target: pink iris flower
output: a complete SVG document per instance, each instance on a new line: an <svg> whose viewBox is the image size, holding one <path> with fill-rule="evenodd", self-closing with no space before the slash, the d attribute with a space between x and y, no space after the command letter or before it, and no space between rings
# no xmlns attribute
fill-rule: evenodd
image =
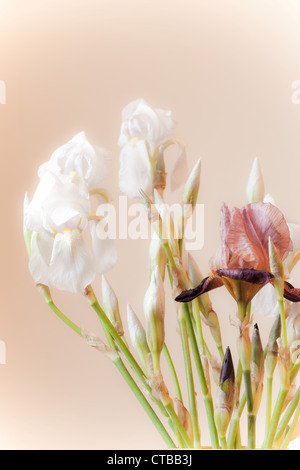
<svg viewBox="0 0 300 470"><path fill-rule="evenodd" d="M282 260L286 258L293 247L287 222L279 209L271 203L258 202L245 205L241 209L235 208L230 212L226 204L223 204L221 209L220 228L221 243L216 253L210 261L212 275L205 278L199 286L181 293L175 300L181 302L187 302L204 293L223 285L228 289L237 302L242 302L247 305L260 289L275 277L270 273L269 254L269 237L271 238ZM300 301L300 291L285 281L284 288L284 297L292 301Z"/></svg>

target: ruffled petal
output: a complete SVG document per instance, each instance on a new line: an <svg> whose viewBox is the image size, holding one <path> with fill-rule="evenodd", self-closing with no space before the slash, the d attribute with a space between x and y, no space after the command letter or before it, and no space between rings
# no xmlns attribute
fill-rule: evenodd
<svg viewBox="0 0 300 470"><path fill-rule="evenodd" d="M289 282L285 281L284 284L284 298L292 302L300 302L300 288L296 288L292 286Z"/></svg>
<svg viewBox="0 0 300 470"><path fill-rule="evenodd" d="M55 235L50 265L49 273L50 281L50 285L61 290L66 290L75 293L83 292L86 287L93 281L96 273L93 258L78 229L74 230L66 230L62 233Z"/></svg>
<svg viewBox="0 0 300 470"><path fill-rule="evenodd" d="M217 276L209 276L205 278L204 278L200 284L196 287L195 288L184 291L175 298L175 301L180 302L188 302L192 300L206 292L210 291L219 287L223 286L223 282L221 278Z"/></svg>
<svg viewBox="0 0 300 470"><path fill-rule="evenodd" d="M31 245L29 261L29 270L33 279L36 284L50 285L49 267L49 263L53 245L53 239L48 234L44 234L44 237L37 233L38 232L33 232L31 238Z"/></svg>
<svg viewBox="0 0 300 470"><path fill-rule="evenodd" d="M93 251L95 260L95 268L98 274L102 274L106 272L114 267L117 261L117 252L114 240L108 237L104 227L101 222L90 221L90 229L92 240Z"/></svg>
<svg viewBox="0 0 300 470"><path fill-rule="evenodd" d="M248 282L254 284L263 285L268 283L274 276L269 272L261 270L250 269L244 268L242 269L234 268L232 269L218 269L217 274L222 277L226 277L235 280L239 280Z"/></svg>
<svg viewBox="0 0 300 470"><path fill-rule="evenodd" d="M142 189L148 196L152 191L151 167L147 147L145 141L135 139L124 146L121 151L120 156L119 183L119 188L123 193L132 198L139 197L139 190Z"/></svg>

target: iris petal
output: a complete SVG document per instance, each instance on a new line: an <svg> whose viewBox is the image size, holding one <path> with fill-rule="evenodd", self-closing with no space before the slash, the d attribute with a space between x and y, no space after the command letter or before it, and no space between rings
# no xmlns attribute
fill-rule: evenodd
<svg viewBox="0 0 300 470"><path fill-rule="evenodd" d="M217 276L209 276L205 278L204 278L200 284L196 287L195 288L184 291L174 299L178 302L188 302L203 294L204 293L222 286L223 282L221 278Z"/></svg>
<svg viewBox="0 0 300 470"><path fill-rule="evenodd" d="M284 284L284 297L288 300L294 302L300 302L300 288L294 288L289 282L285 281Z"/></svg>
<svg viewBox="0 0 300 470"><path fill-rule="evenodd" d="M244 268L242 269L235 268L233 269L218 269L217 274L222 277L222 276L227 277L231 279L245 281L250 283L255 284L263 285L268 283L274 276L267 271Z"/></svg>

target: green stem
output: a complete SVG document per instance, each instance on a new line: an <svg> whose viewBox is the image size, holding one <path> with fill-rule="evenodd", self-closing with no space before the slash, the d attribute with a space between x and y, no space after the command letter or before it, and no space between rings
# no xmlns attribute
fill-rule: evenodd
<svg viewBox="0 0 300 470"><path fill-rule="evenodd" d="M165 403L165 408L167 411L172 421L176 427L179 431L186 447L190 449L193 448L192 443L189 438L183 426L174 410L173 406L169 403L167 403L166 405Z"/></svg>
<svg viewBox="0 0 300 470"><path fill-rule="evenodd" d="M154 425L161 435L169 448L176 448L175 444L171 438L160 420L153 409L148 402L128 371L118 354L113 361L115 365L125 380L144 409L153 423Z"/></svg>
<svg viewBox="0 0 300 470"><path fill-rule="evenodd" d="M267 436L269 429L271 419L272 403L272 397L273 379L273 375L268 377L267 378L267 382L266 401L266 414L265 433L265 437Z"/></svg>
<svg viewBox="0 0 300 470"><path fill-rule="evenodd" d="M220 441L221 447L223 450L227 450L228 448L226 440L226 438L227 437L223 436L224 437L220 436Z"/></svg>
<svg viewBox="0 0 300 470"><path fill-rule="evenodd" d="M280 307L281 326L281 334L282 342L284 349L287 345L287 332L286 323L285 312L284 307L283 298L279 298L281 299L278 299L279 309Z"/></svg>
<svg viewBox="0 0 300 470"><path fill-rule="evenodd" d="M81 336L82 336L82 332L81 329L68 318L63 314L53 302L52 300L47 302L49 306L56 315L68 326L74 331Z"/></svg>
<svg viewBox="0 0 300 470"><path fill-rule="evenodd" d="M274 438L280 417L285 400L288 393L288 389L285 389L281 387L276 401L274 409L272 418L270 424L269 431L263 445L264 450L265 449L271 449L272 447Z"/></svg>
<svg viewBox="0 0 300 470"><path fill-rule="evenodd" d="M164 344L163 349L163 350L165 357L167 363L171 374L175 390L176 396L178 400L183 401L180 387L179 382L173 362L166 344Z"/></svg>
<svg viewBox="0 0 300 470"><path fill-rule="evenodd" d="M193 428L194 444L194 448L200 448L200 434L198 420L197 409L195 397L194 381L193 380L192 367L190 354L188 340L186 325L182 312L180 312L178 320L179 322L179 328L180 332L184 358L187 382L189 402L189 408L191 416Z"/></svg>
<svg viewBox="0 0 300 470"><path fill-rule="evenodd" d="M246 403L246 394L244 393L237 409L234 413L230 423L227 440L229 449L233 449L234 447L235 442L239 423L242 412Z"/></svg>
<svg viewBox="0 0 300 470"><path fill-rule="evenodd" d="M287 447L289 443L292 436L292 434L298 421L300 414L300 402L298 402L293 419L286 434L282 444L281 447L282 449Z"/></svg>
<svg viewBox="0 0 300 470"><path fill-rule="evenodd" d="M186 322L188 334L190 339L192 349L197 371L199 378L205 405L211 439L212 447L215 448L219 448L219 444L217 431L214 418L214 410L212 400L209 389L207 384L199 352L195 335L189 311L188 305L184 303L183 304L184 317Z"/></svg>
<svg viewBox="0 0 300 470"><path fill-rule="evenodd" d="M287 409L278 427L274 440L275 442L278 441L286 428L295 410L297 406L300 399L300 387L299 387L296 392Z"/></svg>

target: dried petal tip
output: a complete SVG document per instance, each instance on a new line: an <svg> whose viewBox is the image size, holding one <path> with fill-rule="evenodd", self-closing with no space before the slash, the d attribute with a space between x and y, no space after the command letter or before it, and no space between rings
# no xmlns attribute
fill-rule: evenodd
<svg viewBox="0 0 300 470"><path fill-rule="evenodd" d="M258 202L263 201L265 189L264 188L264 183L263 178L258 159L259 158L255 157L249 177L246 191L247 203L254 203Z"/></svg>
<svg viewBox="0 0 300 470"><path fill-rule="evenodd" d="M230 349L231 348L227 347L225 353L221 371L220 376L220 386L222 386L226 380L230 380L233 384L234 383L235 377L234 368Z"/></svg>

